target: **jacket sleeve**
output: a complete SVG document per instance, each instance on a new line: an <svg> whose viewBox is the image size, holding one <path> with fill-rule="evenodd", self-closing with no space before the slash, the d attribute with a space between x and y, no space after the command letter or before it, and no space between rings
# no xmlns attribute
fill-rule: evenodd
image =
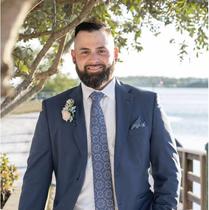
<svg viewBox="0 0 209 210"><path fill-rule="evenodd" d="M48 124L47 119L47 115L45 106L45 102L43 100L42 106L42 110L39 117L36 127L30 151L29 157L27 163L27 169L23 181L22 191L19 204L19 210L44 210L47 197L48 193L49 187L51 183L53 168L52 154L50 140L50 136Z"/></svg>
<svg viewBox="0 0 209 210"><path fill-rule="evenodd" d="M162 107L159 103L159 98L156 94L153 111L153 121L151 139L151 150L150 154L152 169L152 174L154 181L154 198L150 208L150 210L176 210L178 206L179 197L180 191L180 186L181 174L178 154L176 149L176 145L174 136L173 136L171 128L165 113Z"/></svg>

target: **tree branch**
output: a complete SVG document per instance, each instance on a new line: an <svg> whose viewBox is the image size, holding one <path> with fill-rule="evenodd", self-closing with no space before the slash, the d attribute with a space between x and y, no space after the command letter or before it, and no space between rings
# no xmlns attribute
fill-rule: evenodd
<svg viewBox="0 0 209 210"><path fill-rule="evenodd" d="M70 17L72 15L73 11L73 4L69 4L68 9L67 16Z"/></svg>
<svg viewBox="0 0 209 210"><path fill-rule="evenodd" d="M34 81L30 75L29 78L26 80L25 80L15 88L15 93L13 90L10 95L8 95L2 103L1 106L2 113L4 113L4 109L6 110L10 105L20 94L31 86ZM62 39L60 43L58 51L55 59L52 66L50 68L47 72L39 73L41 74L37 77L35 77L36 80L43 79L45 80L49 78L48 77L56 73L63 50L66 37L66 34Z"/></svg>
<svg viewBox="0 0 209 210"><path fill-rule="evenodd" d="M53 18L52 31L54 32L55 31L56 23L56 0L51 1L53 2Z"/></svg>
<svg viewBox="0 0 209 210"><path fill-rule="evenodd" d="M54 34L54 37L58 37L54 40L61 38L60 37L67 33L75 27L76 27L76 25L80 23L85 17L92 8L96 2L98 0L90 0L88 4L85 5L81 13L80 14L76 19L63 29L59 31ZM19 35L19 40L25 39L29 39L36 38L41 36L50 35L52 34L52 31L44 31L46 32L34 33L26 35L22 34ZM75 0L71 1L77 3L77 1ZM58 2L57 5L61 4L61 2ZM83 2L83 0L82 1L78 0L78 2ZM71 2L65 1L66 2L70 3Z"/></svg>
<svg viewBox="0 0 209 210"><path fill-rule="evenodd" d="M43 0L41 0L39 4L35 5L31 11L30 9L30 13L35 12L33 11L41 10L42 9L44 4Z"/></svg>
<svg viewBox="0 0 209 210"><path fill-rule="evenodd" d="M63 53L66 53L70 47L71 47L74 41L74 37L72 37L67 43L64 48L64 49Z"/></svg>
<svg viewBox="0 0 209 210"><path fill-rule="evenodd" d="M36 0L36 1L31 9L28 13L28 14L34 10L36 8L44 3L43 0Z"/></svg>
<svg viewBox="0 0 209 210"><path fill-rule="evenodd" d="M54 39L56 40L68 33L68 32L72 30L82 21L83 21L86 16L90 11L93 7L97 1L98 0L89 0L85 5L83 9L77 18L74 20L64 28L57 32L53 35Z"/></svg>
<svg viewBox="0 0 209 210"><path fill-rule="evenodd" d="M26 39L38 38L38 37L52 34L52 31L44 31L46 32L34 33L26 35L24 34L19 34L19 40Z"/></svg>
<svg viewBox="0 0 209 210"><path fill-rule="evenodd" d="M30 84L33 82L29 80L24 80L23 82L18 85L15 89L16 90L12 90L11 92L5 99L2 103L1 106L1 110L5 109L10 104L19 96L20 93L21 95L22 91L23 91L30 87Z"/></svg>
<svg viewBox="0 0 209 210"><path fill-rule="evenodd" d="M63 38L62 36L59 46L58 51L52 65L48 70L48 71L41 73L35 75L34 77L35 81L42 79L48 78L49 77L54 74L58 73L58 68L62 54L63 54L64 45L66 40L66 34Z"/></svg>
<svg viewBox="0 0 209 210"><path fill-rule="evenodd" d="M64 0L66 1L56 2L57 5L70 4L79 3L87 1L85 0ZM38 10L42 10L44 4L43 0L39 0L42 1L34 7L30 12L33 12Z"/></svg>
<svg viewBox="0 0 209 210"><path fill-rule="evenodd" d="M31 88L30 90L17 100L8 107L1 112L1 118L5 117L7 115L12 111L18 106L24 102L25 102L32 98L39 92L42 90L47 79L42 79L37 86Z"/></svg>
<svg viewBox="0 0 209 210"><path fill-rule="evenodd" d="M67 1L63 1L57 2L57 5L66 4L71 4L84 2L87 0L65 0Z"/></svg>
<svg viewBox="0 0 209 210"><path fill-rule="evenodd" d="M9 94L2 103L1 108L2 109L6 108L10 103L16 99L19 95L20 94L32 85L33 81L34 73L40 62L45 55L48 51L52 45L54 41L52 35L47 41L46 43L42 49L38 54L36 58L30 68L31 72L27 79L28 80L25 80L14 89L16 90L12 91L12 94Z"/></svg>
<svg viewBox="0 0 209 210"><path fill-rule="evenodd" d="M31 86L33 82L34 74L36 70L42 59L48 51L54 42L55 41L60 38L62 37L70 31L74 29L86 16L88 13L92 8L96 2L98 0L89 0L86 4L81 12L77 18L67 26L63 29L55 33L52 33L51 35L42 49L38 54L30 68L31 72L31 73L28 78L28 80L24 80L15 90L13 94L14 95L9 95L9 96L5 98L4 102L2 104L2 109L9 105L10 103L16 99L21 92L25 90Z"/></svg>
<svg viewBox="0 0 209 210"><path fill-rule="evenodd" d="M11 94L6 97L2 104L2 109L9 105L12 101L16 99L20 93L28 88L32 85L33 81L34 73L42 59L48 51L54 42L55 41L52 35L51 35L42 49L38 54L31 66L30 71L31 69L31 72L28 78L28 80L24 80L15 90L11 96Z"/></svg>

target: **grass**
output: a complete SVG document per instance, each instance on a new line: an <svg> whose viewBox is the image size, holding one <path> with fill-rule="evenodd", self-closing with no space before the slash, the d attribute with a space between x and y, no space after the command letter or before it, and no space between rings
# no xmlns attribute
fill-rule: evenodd
<svg viewBox="0 0 209 210"><path fill-rule="evenodd" d="M27 113L36 112L40 112L42 109L42 102L40 101L30 101L25 103L24 103L14 109L14 111L12 111L12 114L20 114Z"/></svg>

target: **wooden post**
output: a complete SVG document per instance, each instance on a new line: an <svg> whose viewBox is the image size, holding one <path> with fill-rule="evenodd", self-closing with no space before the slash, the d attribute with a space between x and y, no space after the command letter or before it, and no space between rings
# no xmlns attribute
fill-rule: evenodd
<svg viewBox="0 0 209 210"><path fill-rule="evenodd" d="M201 192L201 210L205 210L206 208L206 201L205 197L206 187L206 176L205 178L206 174L206 157L207 156L203 155L201 156L200 157L200 167L201 173L199 174L201 174L200 178Z"/></svg>
<svg viewBox="0 0 209 210"><path fill-rule="evenodd" d="M183 191L182 193L183 185L183 153L182 152L178 152L179 156L179 159L181 171L182 175L180 187L181 187L180 192L179 202L182 203L183 203Z"/></svg>
<svg viewBox="0 0 209 210"><path fill-rule="evenodd" d="M190 171L193 172L193 160L188 160L187 158L187 177L188 175L189 170ZM187 187L187 191L189 191L193 192L193 182L187 179L187 184L188 182ZM187 205L188 209L193 209L193 202L192 202L188 200L187 201Z"/></svg>
<svg viewBox="0 0 209 210"><path fill-rule="evenodd" d="M183 209L187 209L187 184L186 180L187 170L187 163L186 165L187 156L186 152L183 152L183 172L182 176L183 184L183 191L182 195L183 205Z"/></svg>
<svg viewBox="0 0 209 210"><path fill-rule="evenodd" d="M208 174L209 176L208 171L208 157L209 159L208 152L208 142L205 146L206 154L206 193L205 194L206 198L206 202L205 200L206 204L206 210L208 210Z"/></svg>
<svg viewBox="0 0 209 210"><path fill-rule="evenodd" d="M193 203L187 199L187 192L190 191L192 192L193 187L192 182L187 179L187 175L188 171L193 171L193 162L192 160L188 160L187 157L187 153L185 152L183 152L183 193L182 197L183 203L183 209L187 210L188 209L192 209L193 207Z"/></svg>

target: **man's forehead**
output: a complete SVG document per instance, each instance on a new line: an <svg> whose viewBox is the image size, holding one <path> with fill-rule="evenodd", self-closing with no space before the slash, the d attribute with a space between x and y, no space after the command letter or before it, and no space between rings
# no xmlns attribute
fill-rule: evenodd
<svg viewBox="0 0 209 210"><path fill-rule="evenodd" d="M88 47L86 48L93 46L91 45L95 45L95 47L100 47L105 46L107 47L114 46L114 41L112 35L103 30L100 30L98 31L89 32L85 31L80 31L77 35L75 39L75 46L79 47Z"/></svg>

